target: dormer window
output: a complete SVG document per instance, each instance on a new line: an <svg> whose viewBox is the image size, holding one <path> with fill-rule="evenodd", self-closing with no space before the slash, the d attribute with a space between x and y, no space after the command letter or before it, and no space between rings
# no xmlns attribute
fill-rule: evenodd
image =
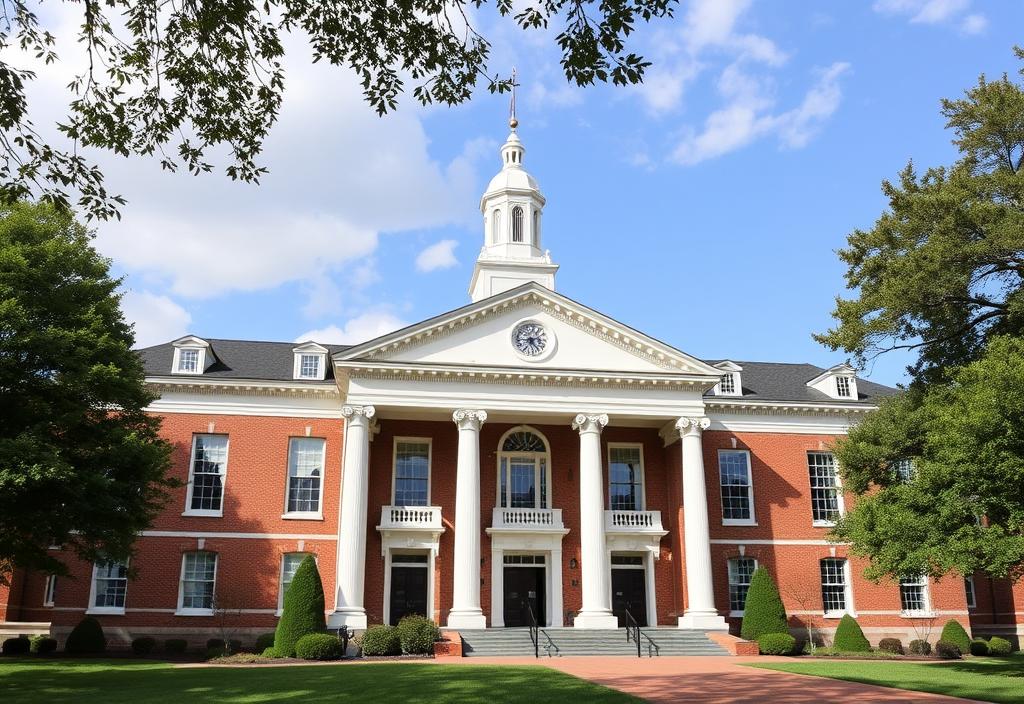
<svg viewBox="0 0 1024 704"><path fill-rule="evenodd" d="M713 390L716 396L743 396L741 373L743 367L730 361L724 361L714 365L715 367L723 372L718 383Z"/></svg>
<svg viewBox="0 0 1024 704"><path fill-rule="evenodd" d="M848 398L852 397L852 388L851 377L847 376L837 376L836 378L837 396L844 398Z"/></svg>
<svg viewBox="0 0 1024 704"><path fill-rule="evenodd" d="M856 371L853 367L847 364L840 364L825 371L809 381L806 385L833 399L840 400L858 400L857 380L855 375Z"/></svg>
<svg viewBox="0 0 1024 704"><path fill-rule="evenodd" d="M179 352L178 367L176 371L180 373L197 373L199 370L199 350L195 349L183 349Z"/></svg>
<svg viewBox="0 0 1024 704"><path fill-rule="evenodd" d="M719 392L723 395L733 395L735 392L735 377L733 373L727 373L722 376L719 386Z"/></svg>
<svg viewBox="0 0 1024 704"><path fill-rule="evenodd" d="M321 356L316 354L301 354L299 365L300 369L299 374L300 378L311 379L316 379L320 378L320 368Z"/></svg>
<svg viewBox="0 0 1024 704"><path fill-rule="evenodd" d="M308 342L293 349L294 361L293 378L307 380L321 380L325 379L327 349L313 342Z"/></svg>
<svg viewBox="0 0 1024 704"><path fill-rule="evenodd" d="M173 342L174 351L171 371L175 374L191 374L196 375L203 374L206 368L207 354L209 343L195 336L186 336Z"/></svg>

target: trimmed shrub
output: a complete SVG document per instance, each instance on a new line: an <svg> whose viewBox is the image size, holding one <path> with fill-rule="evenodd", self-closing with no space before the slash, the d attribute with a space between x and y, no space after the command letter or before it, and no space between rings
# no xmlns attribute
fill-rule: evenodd
<svg viewBox="0 0 1024 704"><path fill-rule="evenodd" d="M42 635L37 635L30 639L30 652L42 655L56 652L58 643L56 639Z"/></svg>
<svg viewBox="0 0 1024 704"><path fill-rule="evenodd" d="M988 642L988 654L992 656L1008 656L1012 651L1012 643L1006 639L999 637L992 637Z"/></svg>
<svg viewBox="0 0 1024 704"><path fill-rule="evenodd" d="M337 660L344 655L342 643L337 637L327 633L306 634L296 642L295 648L297 657L306 660Z"/></svg>
<svg viewBox="0 0 1024 704"><path fill-rule="evenodd" d="M2 648L3 655L19 655L26 654L30 652L31 643L28 637L20 636L21 637L9 638L3 641Z"/></svg>
<svg viewBox="0 0 1024 704"><path fill-rule="evenodd" d="M979 639L973 639L970 644L970 654L974 656L986 656L989 652L989 645L985 640Z"/></svg>
<svg viewBox="0 0 1024 704"><path fill-rule="evenodd" d="M300 564L296 571L284 597L283 612L276 628L274 646L278 652L287 657L294 656L296 642L303 636L313 633L323 633L326 629L324 591L315 560L312 555L307 555Z"/></svg>
<svg viewBox="0 0 1024 704"><path fill-rule="evenodd" d="M957 620L948 620L943 628L939 640L956 645L960 651L961 654L970 652L971 639L962 625Z"/></svg>
<svg viewBox="0 0 1024 704"><path fill-rule="evenodd" d="M957 644L943 640L939 640L936 644L935 648L935 652L938 657L945 659L957 659L961 658L962 652Z"/></svg>
<svg viewBox="0 0 1024 704"><path fill-rule="evenodd" d="M65 652L73 654L91 654L105 652L107 643L101 626L97 620L90 616L86 616L75 627L69 635L65 644Z"/></svg>
<svg viewBox="0 0 1024 704"><path fill-rule="evenodd" d="M255 643L255 652L263 652L268 648L273 647L275 638L275 633L271 632L272 633L265 633L258 636Z"/></svg>
<svg viewBox="0 0 1024 704"><path fill-rule="evenodd" d="M402 649L400 637L396 628L388 625L375 625L369 627L362 636L361 647L364 655L397 655L401 653Z"/></svg>
<svg viewBox="0 0 1024 704"><path fill-rule="evenodd" d="M168 654L182 654L186 652L187 648L187 641L184 639L168 639L164 641L164 652Z"/></svg>
<svg viewBox="0 0 1024 704"><path fill-rule="evenodd" d="M757 641L760 653L764 655L789 655L794 652L796 644L796 639L792 636L788 634L778 633L767 633L760 636Z"/></svg>
<svg viewBox="0 0 1024 704"><path fill-rule="evenodd" d="M846 652L870 652L870 644L856 620L850 614L846 614L841 618L834 637L833 646L837 651Z"/></svg>
<svg viewBox="0 0 1024 704"><path fill-rule="evenodd" d="M269 646L262 651L262 656L266 658L276 658L280 657L276 650L273 646Z"/></svg>
<svg viewBox="0 0 1024 704"><path fill-rule="evenodd" d="M433 654L433 643L441 637L438 627L430 620L423 616L411 615L402 618L396 628L398 633L402 652L408 654Z"/></svg>
<svg viewBox="0 0 1024 704"><path fill-rule="evenodd" d="M786 615L777 587L766 569L759 567L753 573L747 594L744 614L741 627L741 637L746 640L757 641L761 635L768 633L789 633Z"/></svg>
<svg viewBox="0 0 1024 704"><path fill-rule="evenodd" d="M225 647L225 641L220 638L211 638L206 641L206 649L209 651L218 649L223 650Z"/></svg>
<svg viewBox="0 0 1024 704"><path fill-rule="evenodd" d="M932 649L930 644L927 640L916 639L909 642L909 652L914 655L923 655L925 656L930 655Z"/></svg>
<svg viewBox="0 0 1024 704"><path fill-rule="evenodd" d="M905 651L901 640L897 638L884 638L879 641L878 649L885 652L901 655L903 655Z"/></svg>
<svg viewBox="0 0 1024 704"><path fill-rule="evenodd" d="M131 644L131 647L134 653L138 655L148 655L156 648L156 640L151 637L140 637L133 640Z"/></svg>

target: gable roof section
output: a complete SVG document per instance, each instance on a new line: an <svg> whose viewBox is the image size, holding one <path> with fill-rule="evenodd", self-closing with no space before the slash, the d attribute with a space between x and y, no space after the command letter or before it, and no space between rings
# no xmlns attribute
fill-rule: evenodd
<svg viewBox="0 0 1024 704"><path fill-rule="evenodd" d="M247 341L205 338L214 354L215 360L202 374L192 377L197 383L205 379L238 379L293 382L297 384L320 384L334 378L332 365L327 365L325 381L293 379L294 363L294 350L304 345L287 342ZM136 350L142 360L146 376L171 376L174 347L173 341L163 344ZM331 354L347 349L344 345L321 345Z"/></svg>
<svg viewBox="0 0 1024 704"><path fill-rule="evenodd" d="M859 398L855 400L835 399L807 385L809 381L828 372L824 369L807 363L787 363L734 361L742 367L742 396L726 397L708 396L707 401L711 403L740 404L747 401L799 402L841 404L875 404L885 397L899 394L897 389L858 378L857 387ZM711 365L719 364L719 360L708 360Z"/></svg>

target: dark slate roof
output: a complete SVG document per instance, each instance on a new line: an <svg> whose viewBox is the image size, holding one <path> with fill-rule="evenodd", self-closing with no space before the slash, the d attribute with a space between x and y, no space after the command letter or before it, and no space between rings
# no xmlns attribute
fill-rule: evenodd
<svg viewBox="0 0 1024 704"><path fill-rule="evenodd" d="M205 378L222 379L242 379L320 383L315 381L293 379L294 359L293 349L303 343L234 340L201 338L210 344L207 356L207 368L201 376ZM169 342L163 344L138 350L147 376L171 376L174 346ZM322 344L331 354L347 349L349 346ZM326 373L326 380L333 380L333 367L328 363ZM210 359L211 352L214 359Z"/></svg>
<svg viewBox="0 0 1024 704"><path fill-rule="evenodd" d="M826 371L816 365L730 360L742 367L743 400L760 401L781 401L831 403L875 403L882 397L894 395L899 390L858 378L859 399L855 401L839 401L807 386L807 382ZM243 379L316 383L305 380L293 380L293 350L299 343L213 339L202 338L209 343L214 359L202 376L214 379ZM173 346L171 342L138 350L148 376L171 376ZM324 344L331 354L348 349L349 346ZM326 380L334 379L332 367L328 365ZM713 365L725 360L703 360ZM740 397L730 396L720 398L740 400Z"/></svg>

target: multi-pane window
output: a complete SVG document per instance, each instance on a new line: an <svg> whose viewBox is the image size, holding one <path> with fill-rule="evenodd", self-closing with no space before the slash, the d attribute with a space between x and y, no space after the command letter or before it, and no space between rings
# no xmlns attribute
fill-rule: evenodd
<svg viewBox="0 0 1024 704"><path fill-rule="evenodd" d="M226 435L198 435L194 436L191 468L189 510L193 512L209 512L219 514L222 510L224 483L227 465L228 439Z"/></svg>
<svg viewBox="0 0 1024 704"><path fill-rule="evenodd" d="M808 452L808 461L812 507L812 516L815 523L833 524L841 512L841 500L839 488L839 480L836 462L834 456L827 452Z"/></svg>
<svg viewBox="0 0 1024 704"><path fill-rule="evenodd" d="M821 586L823 607L826 614L844 612L848 610L847 599L846 560L839 558L827 558L820 561Z"/></svg>
<svg viewBox="0 0 1024 704"><path fill-rule="evenodd" d="M976 608L976 596L974 578L973 576L967 576L964 580L966 603L969 608Z"/></svg>
<svg viewBox="0 0 1024 704"><path fill-rule="evenodd" d="M90 608L98 609L123 610L125 606L125 602L127 587L127 566L122 563L110 561L96 563L94 570L93 600Z"/></svg>
<svg viewBox="0 0 1024 704"><path fill-rule="evenodd" d="M916 471L912 459L900 459L893 463L892 469L897 480L904 483L910 482L914 478Z"/></svg>
<svg viewBox="0 0 1024 704"><path fill-rule="evenodd" d="M305 379L320 379L320 365L322 356L318 354L301 354L299 361L299 377Z"/></svg>
<svg viewBox="0 0 1024 704"><path fill-rule="evenodd" d="M902 578L900 584L900 588L901 608L903 612L910 613L925 613L928 611L927 582L927 577L924 575L915 575Z"/></svg>
<svg viewBox="0 0 1024 704"><path fill-rule="evenodd" d="M427 506L429 499L429 479L430 443L422 441L396 441L395 451L394 504L398 506Z"/></svg>
<svg viewBox="0 0 1024 704"><path fill-rule="evenodd" d="M757 566L756 560L752 558L741 557L728 559L728 575L730 610L735 613L744 611L747 594L752 576Z"/></svg>
<svg viewBox="0 0 1024 704"><path fill-rule="evenodd" d="M319 513L321 505L321 494L324 465L325 440L321 438L303 438L290 438L289 451L287 513Z"/></svg>
<svg viewBox="0 0 1024 704"><path fill-rule="evenodd" d="M847 376L837 376L836 378L837 392L837 396L847 398L852 396L851 379Z"/></svg>
<svg viewBox="0 0 1024 704"><path fill-rule="evenodd" d="M57 575L51 574L47 576L45 585L43 605L46 606L53 606L55 598L56 591Z"/></svg>
<svg viewBox="0 0 1024 704"><path fill-rule="evenodd" d="M752 486L748 452L741 450L720 450L719 455L719 466L721 498L724 523L739 522L745 523L752 522L754 518L752 503Z"/></svg>
<svg viewBox="0 0 1024 704"><path fill-rule="evenodd" d="M282 610L284 597L290 585L299 566L308 553L287 553L283 556L282 563L281 579L279 593L278 608Z"/></svg>
<svg viewBox="0 0 1024 704"><path fill-rule="evenodd" d="M609 501L611 510L638 511L644 510L643 503L643 473L641 448L637 446L610 446L609 451Z"/></svg>
<svg viewBox="0 0 1024 704"><path fill-rule="evenodd" d="M731 372L723 375L719 383L719 393L723 395L733 395L736 393L735 374Z"/></svg>
<svg viewBox="0 0 1024 704"><path fill-rule="evenodd" d="M217 553L199 551L184 554L183 559L180 590L180 609L184 611L212 611L214 604L214 591L217 563Z"/></svg>
<svg viewBox="0 0 1024 704"><path fill-rule="evenodd" d="M198 367L200 351L195 349L180 349L178 353L178 372L195 373L199 371Z"/></svg>
<svg viewBox="0 0 1024 704"><path fill-rule="evenodd" d="M509 434L503 442L499 456L499 502L502 507L515 508L537 508L544 509L548 507L547 465L546 444L538 435L528 431L518 431Z"/></svg>

